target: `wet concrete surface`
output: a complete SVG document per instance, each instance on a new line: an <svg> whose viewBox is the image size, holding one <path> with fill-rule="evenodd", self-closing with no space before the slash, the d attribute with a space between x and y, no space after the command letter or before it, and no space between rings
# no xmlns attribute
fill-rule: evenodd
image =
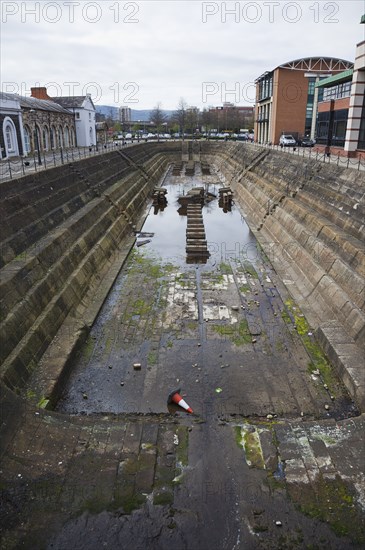
<svg viewBox="0 0 365 550"><path fill-rule="evenodd" d="M363 525L364 496L363 419L314 342L312 332L255 241L236 204L225 214L215 200L202 207L210 256L206 264L187 264L185 252L186 216L179 215L177 197L194 185L204 185L218 195L218 176L201 176L198 168L194 177L168 175L161 184L168 189L166 208L155 215L153 208L143 227L143 232L153 234L148 244L134 248L80 354L56 413L27 411L25 427L18 430L7 450L3 466L5 497L3 513L10 526L5 532L5 548L94 549L105 548L204 550L319 548L341 549L362 547L365 539ZM168 394L177 387L195 414L167 408ZM45 481L46 494L28 489L42 486Z"/></svg>

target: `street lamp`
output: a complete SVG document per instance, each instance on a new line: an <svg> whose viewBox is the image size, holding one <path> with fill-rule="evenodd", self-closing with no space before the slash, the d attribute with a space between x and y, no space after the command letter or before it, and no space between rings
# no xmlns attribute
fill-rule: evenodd
<svg viewBox="0 0 365 550"><path fill-rule="evenodd" d="M40 151L39 138L36 125L36 111L33 109L30 110L31 119L34 123L34 132L35 142L37 150L38 158L38 164L41 165L42 165L42 163Z"/></svg>

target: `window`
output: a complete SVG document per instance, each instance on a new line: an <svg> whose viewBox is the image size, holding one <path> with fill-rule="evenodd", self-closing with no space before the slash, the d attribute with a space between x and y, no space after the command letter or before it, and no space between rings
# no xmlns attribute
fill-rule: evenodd
<svg viewBox="0 0 365 550"><path fill-rule="evenodd" d="M48 150L49 146L49 138L48 129L45 125L43 128L42 134L42 138L43 150Z"/></svg>
<svg viewBox="0 0 365 550"><path fill-rule="evenodd" d="M30 138L30 130L28 126L24 126L24 141L25 153L29 153L31 151Z"/></svg>
<svg viewBox="0 0 365 550"><path fill-rule="evenodd" d="M349 97L351 93L351 86L352 82L347 82L326 88L325 88L323 92L323 101L327 101L331 99L338 99L346 97Z"/></svg>
<svg viewBox="0 0 365 550"><path fill-rule="evenodd" d="M70 141L69 138L69 131L68 127L66 127L64 133L65 146L68 147L69 147L70 143L68 142Z"/></svg>
<svg viewBox="0 0 365 550"><path fill-rule="evenodd" d="M50 131L50 139L51 149L57 148L56 147L56 131L54 126L51 126Z"/></svg>
<svg viewBox="0 0 365 550"><path fill-rule="evenodd" d="M7 125L5 129L6 143L7 151L9 152L13 152L14 150L14 143L13 138L12 129L10 125Z"/></svg>
<svg viewBox="0 0 365 550"><path fill-rule="evenodd" d="M3 134L5 149L6 156L13 156L18 155L18 145L16 129L14 123L10 117L5 117L3 124Z"/></svg>
<svg viewBox="0 0 365 550"><path fill-rule="evenodd" d="M75 116L76 119L80 119L80 114L81 113L77 112L76 111Z"/></svg>
<svg viewBox="0 0 365 550"><path fill-rule="evenodd" d="M331 112L329 111L318 114L317 131L317 143L322 144L328 144L343 147L344 145L346 132L348 113L348 109L343 109Z"/></svg>
<svg viewBox="0 0 365 550"><path fill-rule="evenodd" d="M61 125L58 130L58 137L59 147L63 147L63 133Z"/></svg>

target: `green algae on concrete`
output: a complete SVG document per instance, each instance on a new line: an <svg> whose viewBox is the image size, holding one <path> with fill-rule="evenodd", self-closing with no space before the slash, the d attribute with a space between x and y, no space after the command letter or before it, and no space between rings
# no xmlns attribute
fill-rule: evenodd
<svg viewBox="0 0 365 550"><path fill-rule="evenodd" d="M244 269L246 273L250 275L253 279L259 279L259 277L254 267L250 262L246 261L244 263Z"/></svg>
<svg viewBox="0 0 365 550"><path fill-rule="evenodd" d="M312 518L318 519L329 524L337 536L347 536L354 542L358 544L365 544L365 537L363 520L361 512L355 502L355 496L347 483L337 475L335 480L325 479L320 475L312 485L295 484L291 484L287 486L288 493L290 497L304 514ZM315 492L315 499L313 493L313 488Z"/></svg>
<svg viewBox="0 0 365 550"><path fill-rule="evenodd" d="M265 464L262 450L260 440L259 433L253 426L248 424L237 426L235 428L235 436L236 442L240 447L244 449L245 457L248 466L252 468L265 469Z"/></svg>
<svg viewBox="0 0 365 550"><path fill-rule="evenodd" d="M304 316L297 305L291 300L286 300L285 303L286 310L282 312L282 316L285 322L289 324L293 321L295 325L297 333L299 334L306 349L311 361L308 367L310 373L318 369L324 382L328 385L333 384L333 370L325 355L316 341L312 330Z"/></svg>
<svg viewBox="0 0 365 550"><path fill-rule="evenodd" d="M228 339L237 346L241 346L252 341L252 338L250 333L248 324L247 320L243 319L239 323L231 324L212 324L211 326L214 331L221 336Z"/></svg>

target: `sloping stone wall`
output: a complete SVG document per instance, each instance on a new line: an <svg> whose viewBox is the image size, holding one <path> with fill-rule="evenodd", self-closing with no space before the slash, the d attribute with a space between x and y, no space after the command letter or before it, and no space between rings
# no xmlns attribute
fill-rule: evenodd
<svg viewBox="0 0 365 550"><path fill-rule="evenodd" d="M75 333L81 332L86 322L81 313L86 303L92 301L103 280L111 269L115 277L124 262L122 251L126 242L132 245L134 228L153 187L159 180L168 164L176 159L177 145L158 143L131 147L122 152L117 151L1 184L1 288L1 326L0 339L1 377L10 388L19 389L25 384L66 319L74 318ZM61 367L70 350L64 348L57 364ZM109 280L109 286L97 299L100 306L113 281ZM75 343L73 334L64 345Z"/></svg>
<svg viewBox="0 0 365 550"><path fill-rule="evenodd" d="M365 178L363 173L311 160L243 144L210 145L206 143L205 149L211 163L215 164L226 182L230 184L252 230L263 247L281 278L317 333L319 341L338 369L348 389L361 406L365 406L364 358L365 332L365 283L364 229L365 211L364 199Z"/></svg>

